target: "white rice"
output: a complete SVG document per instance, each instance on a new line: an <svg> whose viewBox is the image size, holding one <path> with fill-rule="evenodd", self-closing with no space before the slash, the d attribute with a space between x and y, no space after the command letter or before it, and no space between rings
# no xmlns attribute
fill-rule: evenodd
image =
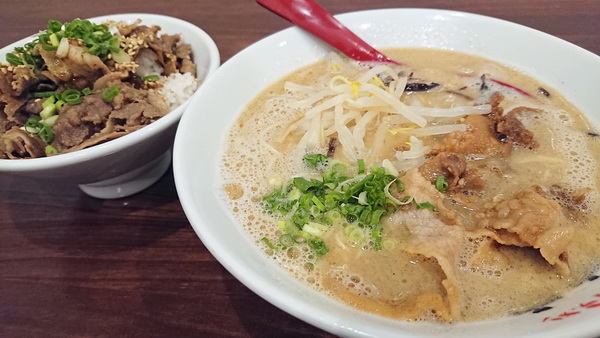
<svg viewBox="0 0 600 338"><path fill-rule="evenodd" d="M182 74L178 73L171 73L166 79L161 92L165 96L168 105L171 110L177 107L187 100L193 94L199 84L191 73L186 73Z"/></svg>
<svg viewBox="0 0 600 338"><path fill-rule="evenodd" d="M138 76L143 77L151 75L161 75L164 70L162 66L158 63L158 56L152 50L148 49L142 49L138 54L135 59L135 61L138 65L135 72Z"/></svg>

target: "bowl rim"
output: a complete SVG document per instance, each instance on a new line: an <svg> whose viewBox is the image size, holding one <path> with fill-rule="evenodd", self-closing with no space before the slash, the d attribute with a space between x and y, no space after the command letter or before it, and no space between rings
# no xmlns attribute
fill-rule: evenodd
<svg viewBox="0 0 600 338"><path fill-rule="evenodd" d="M191 140L191 134L181 127L177 131L174 147L173 169L176 187L184 211L192 227L205 246L228 271L247 287L264 299L284 311L310 324L335 334L358 336L368 336L386 333L378 330L362 330L353 326L346 320L337 321L326 313L308 304L308 300L299 299L295 296L290 296L278 290L268 290L264 287L274 283L264 282L265 277L258 272L250 269L242 261L237 261L226 252L224 247L214 235L210 229L205 229L205 217L199 213L200 208L195 195L194 188L188 179L189 171L185 166L189 153L185 153L185 144ZM559 45L577 49L581 53L593 58L600 64L600 57L580 47L559 38L529 27L516 23L484 15L452 10L421 8L388 8L344 13L335 16L344 23L357 16L377 14L377 12L398 11L407 12L404 14L436 14L461 17L471 20L481 20L526 31L540 38L550 38ZM295 26L277 32L262 39L247 47L225 62L215 74L213 80L218 78L243 57L248 51L259 48L265 43L280 36L287 36L291 34L310 35ZM554 331L532 332L523 332L529 336L557 337L572 334L574 326L567 325ZM203 92L209 92L213 82L209 81L208 85L202 88L199 96L191 102L187 109L192 109L196 101L203 97ZM577 335L591 335L597 333L598 328L589 327L585 329L578 328ZM301 302L305 307L291 308L287 302L290 298L295 302ZM476 327L488 321L470 323L462 321L461 325ZM412 336L411 331L397 332L396 336L408 337ZM364 316L373 318L372 314L349 308L349 312L357 311ZM511 322L505 318L500 318L492 321L508 324ZM233 113L234 121L239 116L240 110ZM189 115L182 118L184 123L193 117ZM208 165L216 167L218 164L208 162ZM233 222L239 227L238 223L231 219L225 222ZM257 280L264 285L253 284ZM375 320L382 319L376 315ZM267 256L262 259L267 262ZM289 282L287 278L282 282ZM218 197L213 194L211 198ZM443 334L449 332L439 331Z"/></svg>
<svg viewBox="0 0 600 338"><path fill-rule="evenodd" d="M27 159L0 159L0 172L10 172L15 173L37 171L60 168L106 156L141 142L145 139L156 135L174 124L178 123L191 99L191 96L183 103L156 121L139 129L112 140L83 149L67 153L46 157ZM209 63L206 69L206 76L202 79L202 83L199 87L217 70L220 64L220 54L217 46L212 37L201 28L183 19L160 14L146 13L118 13L93 17L86 19L98 23L109 20L122 21L142 19L142 24L154 24L158 21L159 25L168 22L172 24L185 27L196 34L202 41L207 50ZM36 33L0 48L1 51L7 51L32 39Z"/></svg>

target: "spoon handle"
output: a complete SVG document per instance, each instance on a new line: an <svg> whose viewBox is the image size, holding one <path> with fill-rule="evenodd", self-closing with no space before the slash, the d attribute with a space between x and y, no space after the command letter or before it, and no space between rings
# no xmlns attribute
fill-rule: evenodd
<svg viewBox="0 0 600 338"><path fill-rule="evenodd" d="M399 63L389 58L369 45L340 22L330 13L318 4L312 0L255 0L262 6L304 29L322 40L356 61L369 62L381 62L399 64Z"/></svg>

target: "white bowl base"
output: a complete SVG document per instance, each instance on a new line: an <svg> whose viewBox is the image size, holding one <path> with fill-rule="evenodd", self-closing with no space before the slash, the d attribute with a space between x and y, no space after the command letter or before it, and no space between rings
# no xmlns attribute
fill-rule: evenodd
<svg viewBox="0 0 600 338"><path fill-rule="evenodd" d="M129 196L139 192L147 188L160 179L167 170L171 163L172 151L168 150L156 159L144 165L122 175L99 182L88 184L82 184L78 186L83 192L93 197L103 199L114 199Z"/></svg>

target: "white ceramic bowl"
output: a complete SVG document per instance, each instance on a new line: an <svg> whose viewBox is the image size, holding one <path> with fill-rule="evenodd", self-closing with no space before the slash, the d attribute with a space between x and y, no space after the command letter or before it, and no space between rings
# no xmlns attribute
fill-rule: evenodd
<svg viewBox="0 0 600 338"><path fill-rule="evenodd" d="M0 174L4 176L9 174L43 179L62 180L69 184L78 184L85 193L98 198L117 198L127 196L143 190L158 180L168 168L171 162L171 151L178 122L190 100L187 100L184 104L150 125L112 141L79 151L42 158L19 160L0 159ZM153 14L134 13L104 16L89 19L97 24L108 20L133 22L139 18L145 25L158 25L162 28L159 34L181 34L182 40L191 44L194 62L197 66L197 77L201 79L200 86L220 66L220 56L216 45L209 35L193 24L176 18ZM5 54L12 51L15 46L21 46L32 39L32 36L0 49L0 60L5 60Z"/></svg>
<svg viewBox="0 0 600 338"><path fill-rule="evenodd" d="M229 60L207 82L190 104L176 135L174 150L174 174L178 193L185 212L197 234L214 256L241 282L272 304L313 325L342 336L374 336L407 337L411 336L460 337L476 336L495 337L521 336L540 337L597 336L600 332L600 307L592 306L600 303L600 279L586 282L565 297L539 310L497 320L447 325L443 324L406 322L387 319L355 310L318 293L290 276L265 255L249 238L240 225L236 223L223 198L219 171L220 147L201 147L207 144L223 144L223 137L245 105L265 87L289 72L325 56L331 49L298 28L290 28L257 42ZM583 111L596 126L600 120L600 57L559 39L523 26L483 16L450 11L413 9L388 9L345 14L337 17L360 36L377 48L418 46L460 51L497 60L521 70L560 91Z"/></svg>

